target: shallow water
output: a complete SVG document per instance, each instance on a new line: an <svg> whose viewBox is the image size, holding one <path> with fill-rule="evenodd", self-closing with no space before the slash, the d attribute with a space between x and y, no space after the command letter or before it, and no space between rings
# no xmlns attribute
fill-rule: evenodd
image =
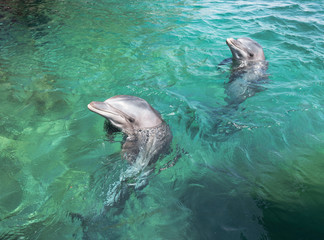
<svg viewBox="0 0 324 240"><path fill-rule="evenodd" d="M89 238L94 239L320 239L324 236L324 149L324 84L323 80L324 34L324 5L322 1L126 1L29 0L25 1L11 0L0 3L0 161L0 239L82 239L84 229L78 219L72 220L69 213L78 213L84 216L92 216L88 222ZM171 152L157 163L157 169L181 154L176 164L162 172L157 171L149 177L149 185L142 190L132 194L120 211L109 211L101 223L94 227L106 199L108 190L127 166L120 154L123 137L120 132L108 137L104 130L104 119L88 110L86 105L93 100L101 101L118 94L130 94L143 98L159 111L170 126L174 135ZM263 85L265 90L246 100L236 109L224 110L226 96L224 88L230 73L229 67L218 68L217 64L232 55L225 43L226 37L251 37L263 46L269 66L269 82Z"/></svg>

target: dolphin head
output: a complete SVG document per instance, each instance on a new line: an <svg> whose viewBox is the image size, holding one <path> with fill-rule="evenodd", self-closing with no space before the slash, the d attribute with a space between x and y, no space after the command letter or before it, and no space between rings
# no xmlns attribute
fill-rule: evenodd
<svg viewBox="0 0 324 240"><path fill-rule="evenodd" d="M128 134L133 134L136 129L150 128L155 127L162 123L162 119L159 113L149 104L144 100L138 97L126 95L118 95L108 99L103 102L98 102L94 101L87 105L90 110L104 117L110 121L114 126L120 129L124 132Z"/></svg>
<svg viewBox="0 0 324 240"><path fill-rule="evenodd" d="M265 58L263 50L260 44L259 44L255 41L249 38L243 37L245 38L239 38L236 40L232 38L227 38L226 43L230 49L234 60L245 61L260 61L265 60Z"/></svg>

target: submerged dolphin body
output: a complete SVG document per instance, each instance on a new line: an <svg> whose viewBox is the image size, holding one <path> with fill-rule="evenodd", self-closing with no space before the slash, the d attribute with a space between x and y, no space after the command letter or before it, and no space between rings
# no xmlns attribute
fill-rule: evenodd
<svg viewBox="0 0 324 240"><path fill-rule="evenodd" d="M137 189L144 187L146 185L147 177L152 170L146 170L147 166L157 161L160 155L168 150L172 138L172 134L168 125L163 120L159 112L154 109L151 105L144 100L138 97L126 95L119 95L110 98L103 102L92 102L87 106L90 110L104 117L115 127L119 129L126 134L126 140L122 148L123 157L131 164L126 171L121 174L120 181L114 184L107 194L107 199L105 203L106 208L112 207L120 203L128 198L130 188L134 187ZM132 181L133 184L127 183Z"/></svg>
<svg viewBox="0 0 324 240"><path fill-rule="evenodd" d="M263 50L262 46L255 41L249 38L243 37L245 38L239 38L236 40L232 38L227 38L226 43L230 49L232 54L232 67L229 82L226 84L225 89L227 96L226 100L229 106L237 107L241 103L245 101L248 98L255 95L255 93L262 91L264 89L259 84L267 80L268 76L266 73L268 66ZM222 62L230 62L228 58Z"/></svg>

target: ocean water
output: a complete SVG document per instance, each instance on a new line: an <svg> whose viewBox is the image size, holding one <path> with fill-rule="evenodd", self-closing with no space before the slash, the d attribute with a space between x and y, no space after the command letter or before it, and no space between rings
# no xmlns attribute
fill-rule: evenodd
<svg viewBox="0 0 324 240"><path fill-rule="evenodd" d="M203 1L188 0L184 1L64 0L2 0L0 6L0 239L240 239L299 240L324 239L324 64L324 1L292 1ZM146 100L159 111L172 130L173 138L170 152L156 163L156 169L177 158L176 164L164 171L156 171L149 176L149 184L143 189L133 193L119 209L108 211L104 217L100 214L110 188L127 166L121 155L122 133L107 134L104 129L104 119L88 110L86 105L93 100L101 101L118 94L135 95ZM232 56L224 40L229 37L251 37L262 45L268 62L269 82L262 84L262 91L247 99L235 109L226 109L226 84L229 80L230 66L217 67L222 60ZM71 213L80 214L87 219L86 223L71 217Z"/></svg>

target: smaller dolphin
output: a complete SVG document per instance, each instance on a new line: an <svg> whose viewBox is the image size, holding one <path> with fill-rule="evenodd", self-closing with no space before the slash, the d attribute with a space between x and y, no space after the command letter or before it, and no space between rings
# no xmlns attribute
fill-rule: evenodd
<svg viewBox="0 0 324 240"><path fill-rule="evenodd" d="M222 65L230 66L230 71L229 80L224 85L226 96L224 100L228 103L226 105L214 108L209 112L212 117L211 132L216 134L210 134L210 131L203 136L206 138L211 138L218 141L226 141L227 138L242 128L240 125L235 123L235 119L237 119L237 111L240 104L244 102L248 98L253 96L257 93L266 90L262 83L268 83L268 76L266 73L268 67L268 63L265 59L264 51L261 45L248 37L238 38L239 39L229 38L225 41L233 56L224 60L217 66L220 70Z"/></svg>
<svg viewBox="0 0 324 240"><path fill-rule="evenodd" d="M268 69L268 64L265 60L264 52L262 46L255 41L250 38L245 37L236 39L232 38L227 38L226 43L230 49L232 54L232 66L231 73L229 78L229 82L225 85L225 91L228 96L226 100L229 105L237 106L248 98L255 95L255 93L262 91L264 89L257 83L261 83L267 80L268 76L266 73L267 67ZM230 62L229 59L225 59L220 65Z"/></svg>

